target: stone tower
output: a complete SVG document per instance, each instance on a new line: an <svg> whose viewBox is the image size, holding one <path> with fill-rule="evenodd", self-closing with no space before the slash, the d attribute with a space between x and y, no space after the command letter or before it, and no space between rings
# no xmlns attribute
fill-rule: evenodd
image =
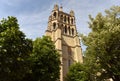
<svg viewBox="0 0 120 81"><path fill-rule="evenodd" d="M80 40L77 34L76 26L75 21L75 17L73 9L72 11L71 9L70 13L67 13L63 12L62 7L58 8L60 7L56 4L55 6L54 4L54 7L50 16L49 15L48 26L46 31L46 35L51 37L53 42L54 42L56 48L59 52L61 56L60 61L61 59L61 64L60 77L60 81L64 81L64 76L65 78L66 74L68 71L70 65L75 62L81 62L81 63L83 62L81 48L80 44Z"/></svg>

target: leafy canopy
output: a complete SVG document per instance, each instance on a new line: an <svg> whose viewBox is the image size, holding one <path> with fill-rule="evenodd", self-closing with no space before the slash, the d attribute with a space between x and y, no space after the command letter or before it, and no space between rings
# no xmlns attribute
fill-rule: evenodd
<svg viewBox="0 0 120 81"><path fill-rule="evenodd" d="M89 81L89 76L88 78L89 75L86 71L86 67L83 66L85 65L78 63L74 63L76 64L71 65L68 73L66 79L66 81Z"/></svg>
<svg viewBox="0 0 120 81"><path fill-rule="evenodd" d="M55 48L54 44L51 40L50 37L46 36L41 37L43 38L37 38L33 43L33 54L31 55L32 63L33 63L31 69L32 69L32 73L31 73L33 81L55 81L60 78L59 77L60 72L59 74L60 68L60 56L56 49Z"/></svg>
<svg viewBox="0 0 120 81"><path fill-rule="evenodd" d="M86 52L86 59L90 62L89 60L91 60L91 63L88 64L94 65L97 67L93 70L96 70L96 73L93 74L95 74L97 78L101 78L101 81L108 78L112 78L115 81L119 81L120 79L120 35L120 7L118 6L113 6L110 10L106 10L106 15L103 16L101 13L97 13L99 14L94 18L93 18L90 16L89 16L91 21L89 23L90 29L92 30L89 34L88 36L84 36L83 39L84 44L87 46ZM97 75L99 71L100 75L98 77ZM97 68L99 69L96 69Z"/></svg>
<svg viewBox="0 0 120 81"><path fill-rule="evenodd" d="M14 17L9 17L5 19L2 19L0 22L0 81L17 81L21 80L22 76L23 78L26 73L27 73L28 69L27 61L26 61L32 51L31 52L32 48L32 41L30 39L26 39L24 34L23 32L19 30L19 26L16 18Z"/></svg>

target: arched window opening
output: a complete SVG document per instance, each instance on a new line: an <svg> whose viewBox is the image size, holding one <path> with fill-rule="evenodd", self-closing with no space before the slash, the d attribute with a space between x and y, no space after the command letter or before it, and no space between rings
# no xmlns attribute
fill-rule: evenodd
<svg viewBox="0 0 120 81"><path fill-rule="evenodd" d="M69 58L68 62L68 66L69 68L71 64L71 60Z"/></svg>
<svg viewBox="0 0 120 81"><path fill-rule="evenodd" d="M66 15L64 18L64 22L66 22Z"/></svg>
<svg viewBox="0 0 120 81"><path fill-rule="evenodd" d="M58 13L54 12L53 16L56 18L57 14Z"/></svg>
<svg viewBox="0 0 120 81"><path fill-rule="evenodd" d="M68 23L70 23L70 18L68 16Z"/></svg>
<svg viewBox="0 0 120 81"><path fill-rule="evenodd" d="M70 27L68 27L69 35L71 35L71 32Z"/></svg>
<svg viewBox="0 0 120 81"><path fill-rule="evenodd" d="M67 29L66 25L64 30L65 34L67 34Z"/></svg>
<svg viewBox="0 0 120 81"><path fill-rule="evenodd" d="M56 23L53 23L53 29L57 28L56 27Z"/></svg>
<svg viewBox="0 0 120 81"><path fill-rule="evenodd" d="M72 27L72 35L74 35L74 29Z"/></svg>
<svg viewBox="0 0 120 81"><path fill-rule="evenodd" d="M61 28L63 28L63 26L65 25L61 24Z"/></svg>
<svg viewBox="0 0 120 81"><path fill-rule="evenodd" d="M63 21L63 15L61 15L60 18L61 21Z"/></svg>
<svg viewBox="0 0 120 81"><path fill-rule="evenodd" d="M68 53L71 57L72 53L71 48L72 47L68 46Z"/></svg>
<svg viewBox="0 0 120 81"><path fill-rule="evenodd" d="M61 24L61 27L60 25L62 32L63 34L65 30L65 29L63 24Z"/></svg>
<svg viewBox="0 0 120 81"><path fill-rule="evenodd" d="M73 24L73 19L71 19L71 24Z"/></svg>

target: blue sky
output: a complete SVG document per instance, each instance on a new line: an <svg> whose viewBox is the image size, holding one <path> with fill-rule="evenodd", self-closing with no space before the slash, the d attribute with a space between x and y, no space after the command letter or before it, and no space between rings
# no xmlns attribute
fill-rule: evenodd
<svg viewBox="0 0 120 81"><path fill-rule="evenodd" d="M20 28L26 35L29 38L35 39L36 37L40 37L45 34L45 31L47 27L48 18L51 13L52 10L55 3L56 5L56 2L59 6L61 3L63 7L63 11L67 12L68 14L71 9L74 10L76 18L76 23L78 32L87 35L90 31L90 30L87 23L89 20L88 15L90 14L94 17L96 16L98 12L100 12L104 13L105 8L106 9L109 9L111 6L116 5L120 6L120 0L0 0L0 21L2 18L6 18L8 16L13 16L17 17L18 21L19 25L20 23Z"/></svg>

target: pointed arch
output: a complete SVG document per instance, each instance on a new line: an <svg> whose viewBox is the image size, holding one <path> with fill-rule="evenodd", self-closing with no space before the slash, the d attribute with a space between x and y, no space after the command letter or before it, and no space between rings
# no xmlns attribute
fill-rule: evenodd
<svg viewBox="0 0 120 81"><path fill-rule="evenodd" d="M70 18L68 16L68 23L70 23Z"/></svg>
<svg viewBox="0 0 120 81"><path fill-rule="evenodd" d="M69 68L71 64L71 60L69 58L68 62L68 66Z"/></svg>
<svg viewBox="0 0 120 81"><path fill-rule="evenodd" d="M72 27L72 35L74 35L74 29Z"/></svg>
<svg viewBox="0 0 120 81"><path fill-rule="evenodd" d="M63 15L60 15L60 20L63 21Z"/></svg>
<svg viewBox="0 0 120 81"><path fill-rule="evenodd" d="M70 27L68 27L69 35L71 35L71 32Z"/></svg>
<svg viewBox="0 0 120 81"><path fill-rule="evenodd" d="M67 34L67 26L65 24L64 33Z"/></svg>
<svg viewBox="0 0 120 81"><path fill-rule="evenodd" d="M64 22L66 22L66 16L64 16Z"/></svg>
<svg viewBox="0 0 120 81"><path fill-rule="evenodd" d="M57 13L55 12L54 11L53 15L56 19L57 16Z"/></svg>
<svg viewBox="0 0 120 81"><path fill-rule="evenodd" d="M73 17L71 20L71 24L73 24Z"/></svg>
<svg viewBox="0 0 120 81"><path fill-rule="evenodd" d="M53 25L53 29L57 28L56 27L56 23L54 21Z"/></svg>

